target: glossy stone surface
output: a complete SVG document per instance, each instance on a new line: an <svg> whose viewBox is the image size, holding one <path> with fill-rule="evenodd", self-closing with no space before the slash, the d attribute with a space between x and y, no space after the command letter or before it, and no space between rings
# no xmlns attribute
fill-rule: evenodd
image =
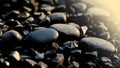
<svg viewBox="0 0 120 68"><path fill-rule="evenodd" d="M39 44L37 45L41 44L50 43L48 42L55 41L58 37L59 35L57 31L53 29L49 28L45 28L45 29L36 30L30 33L26 36L25 41L27 41L33 44Z"/></svg>
<svg viewBox="0 0 120 68"><path fill-rule="evenodd" d="M12 42L17 41L17 42L22 40L22 37L19 32L18 32L14 30L10 30L6 32L5 32L2 37L3 40L7 42Z"/></svg>
<svg viewBox="0 0 120 68"><path fill-rule="evenodd" d="M69 36L80 37L80 33L78 29L75 27L71 25L65 24L54 24L50 26L52 28L58 31L59 32Z"/></svg>
<svg viewBox="0 0 120 68"><path fill-rule="evenodd" d="M63 23L67 21L67 18L65 13L61 12L58 12L54 13L48 16L49 17L50 17L51 24L52 23Z"/></svg>
<svg viewBox="0 0 120 68"><path fill-rule="evenodd" d="M115 52L115 48L113 44L108 41L107 41L103 39L93 37L89 37L81 39L81 42L87 44L83 46L87 46L85 47L87 48L90 49L88 48L95 50L105 52Z"/></svg>
<svg viewBox="0 0 120 68"><path fill-rule="evenodd" d="M109 13L110 11L107 12L106 9L109 10L109 8L103 8L101 7L105 5L100 5L96 3L91 0L0 0L0 54L0 68L120 68L120 37L119 20L114 19L114 18L113 14ZM113 3L112 5L111 3L112 8L116 8ZM99 2L104 2L102 1L94 0L95 1L101 3Z"/></svg>

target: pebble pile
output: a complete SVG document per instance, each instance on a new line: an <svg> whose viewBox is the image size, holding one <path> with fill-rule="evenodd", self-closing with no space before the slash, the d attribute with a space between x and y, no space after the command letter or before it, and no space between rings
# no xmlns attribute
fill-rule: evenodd
<svg viewBox="0 0 120 68"><path fill-rule="evenodd" d="M114 23L111 19L111 15L105 10L101 8L80 0L0 0L0 68L119 68L120 66L120 39L116 39L114 35L115 35L115 31L116 29L111 26L112 24L110 23Z"/></svg>

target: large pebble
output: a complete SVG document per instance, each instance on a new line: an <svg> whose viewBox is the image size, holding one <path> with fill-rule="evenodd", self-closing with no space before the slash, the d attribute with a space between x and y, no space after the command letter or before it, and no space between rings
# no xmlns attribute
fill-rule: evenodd
<svg viewBox="0 0 120 68"><path fill-rule="evenodd" d="M57 39L59 35L57 31L53 29L49 28L46 28L42 29L36 30L30 33L26 36L25 41L27 41L30 45L30 43L33 44L37 44L37 45L41 44L45 44L55 40ZM35 45L33 45L33 46L34 46Z"/></svg>
<svg viewBox="0 0 120 68"><path fill-rule="evenodd" d="M110 52L115 52L115 48L113 44L103 39L92 37L89 37L81 39L81 42L86 44L82 47L86 46L84 47L87 47L84 49L90 50L88 49L95 50L105 53L108 52L112 53Z"/></svg>
<svg viewBox="0 0 120 68"><path fill-rule="evenodd" d="M18 42L22 40L22 37L19 32L18 32L14 30L10 30L6 32L5 32L2 37L3 41L12 43L15 42L13 43Z"/></svg>
<svg viewBox="0 0 120 68"><path fill-rule="evenodd" d="M97 7L92 7L90 8L85 12L88 13L92 14L94 18L92 18L96 21L100 21L98 20L103 21L109 17L110 17L110 13L107 11L101 8Z"/></svg>
<svg viewBox="0 0 120 68"><path fill-rule="evenodd" d="M50 26L52 27L51 28L55 29L59 32L69 36L80 37L80 31L75 27L71 25L65 24L54 24Z"/></svg>
<svg viewBox="0 0 120 68"><path fill-rule="evenodd" d="M84 13L79 13L79 14L71 16L68 18L68 21L71 21L79 25L80 26L86 26L90 25L92 21L92 18L91 14L87 13L82 14Z"/></svg>
<svg viewBox="0 0 120 68"><path fill-rule="evenodd" d="M87 12L92 14L93 15L102 16L109 17L110 16L109 12L108 12L105 10L101 8L97 7L92 7L88 9Z"/></svg>

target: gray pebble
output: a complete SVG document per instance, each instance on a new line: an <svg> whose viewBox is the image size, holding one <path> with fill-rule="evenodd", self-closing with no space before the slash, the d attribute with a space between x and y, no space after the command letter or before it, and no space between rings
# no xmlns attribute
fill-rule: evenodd
<svg viewBox="0 0 120 68"><path fill-rule="evenodd" d="M58 38L59 35L57 31L53 29L49 28L45 28L37 30L36 30L30 33L26 36L25 41L27 41L29 45L31 42L31 44L35 44L40 45L40 44L44 44L54 41ZM37 45L35 45L32 45L33 47Z"/></svg>
<svg viewBox="0 0 120 68"><path fill-rule="evenodd" d="M71 25L65 24L54 24L50 26L52 28L58 31L59 32L69 36L80 37L80 33L78 29L75 27Z"/></svg>
<svg viewBox="0 0 120 68"><path fill-rule="evenodd" d="M22 37L19 32L18 32L14 30L10 30L6 32L5 32L2 37L3 41L9 42L12 43L14 42L15 44L15 41L18 42L22 40Z"/></svg>
<svg viewBox="0 0 120 68"><path fill-rule="evenodd" d="M87 48L93 50L101 51L105 53L106 52L113 52L111 53L115 52L115 48L113 44L106 40L98 38L93 37L89 37L81 39L81 42L85 43L87 45L83 45L86 46L86 50Z"/></svg>

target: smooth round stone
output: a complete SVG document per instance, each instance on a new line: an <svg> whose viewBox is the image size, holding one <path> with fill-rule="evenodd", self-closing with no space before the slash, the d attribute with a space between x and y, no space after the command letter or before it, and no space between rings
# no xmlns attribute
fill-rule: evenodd
<svg viewBox="0 0 120 68"><path fill-rule="evenodd" d="M106 17L110 17L109 11L108 13L106 10L105 10L101 8L97 7L93 7L89 8L86 12L92 14L94 16L99 16Z"/></svg>
<svg viewBox="0 0 120 68"><path fill-rule="evenodd" d="M18 32L14 30L10 30L6 32L5 32L2 37L3 41L13 43L14 41L14 43L22 40L22 37L19 32Z"/></svg>
<svg viewBox="0 0 120 68"><path fill-rule="evenodd" d="M72 22L67 24L74 26L79 29L82 28L77 24Z"/></svg>
<svg viewBox="0 0 120 68"><path fill-rule="evenodd" d="M29 42L28 43L40 45L38 44L44 44L48 43L57 39L59 35L57 31L53 29L49 28L44 28L42 29L36 30L30 33L26 36L25 41ZM34 45L33 44L33 46L34 46Z"/></svg>
<svg viewBox="0 0 120 68"><path fill-rule="evenodd" d="M115 52L115 48L113 44L106 40L98 38L92 37L88 37L81 39L81 42L86 44L84 46L87 48L85 49L90 48L87 50L92 49L91 51L94 50L105 53L110 52L111 53Z"/></svg>
<svg viewBox="0 0 120 68"><path fill-rule="evenodd" d="M90 25L91 21L92 21L92 17L91 14L87 13L82 14L84 13L79 13L76 15L70 16L68 19L68 20L73 22L79 25L79 26L83 26Z"/></svg>
<svg viewBox="0 0 120 68"><path fill-rule="evenodd" d="M48 16L49 17L50 17L51 24L52 23L65 23L67 21L67 17L65 13L59 12L55 12L57 13L54 13Z"/></svg>
<svg viewBox="0 0 120 68"><path fill-rule="evenodd" d="M71 25L65 24L54 24L50 26L52 28L58 31L59 32L64 34L68 36L80 37L80 31L75 27Z"/></svg>
<svg viewBox="0 0 120 68"><path fill-rule="evenodd" d="M87 5L84 3L76 3L71 6L74 7L77 12L83 12L87 9Z"/></svg>

